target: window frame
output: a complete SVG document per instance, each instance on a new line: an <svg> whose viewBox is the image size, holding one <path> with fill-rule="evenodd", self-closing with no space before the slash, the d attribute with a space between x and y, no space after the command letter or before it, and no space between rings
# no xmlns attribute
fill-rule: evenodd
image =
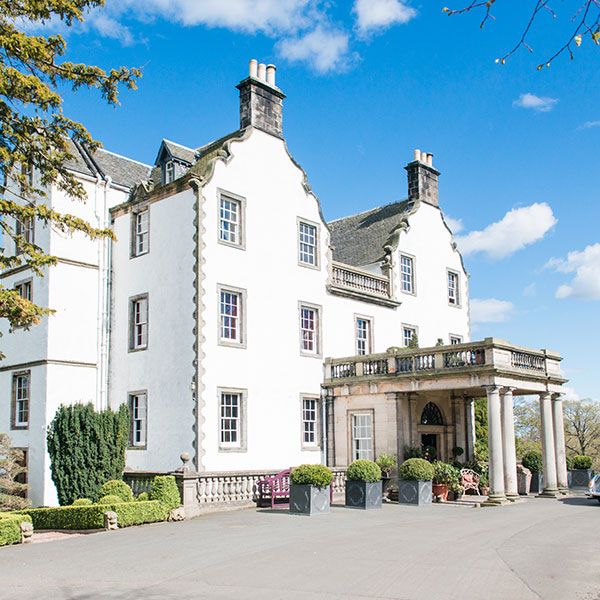
<svg viewBox="0 0 600 600"><path fill-rule="evenodd" d="M14 285L14 290L18 292L21 297L30 301L32 301L33 295L33 276L23 280L16 281ZM24 296L19 289L27 285L29 285L29 297Z"/></svg>
<svg viewBox="0 0 600 600"><path fill-rule="evenodd" d="M163 185L167 185L173 182L177 179L176 170L176 160L170 159L165 161L163 169ZM169 179L169 174L171 168L172 170L172 177L173 178Z"/></svg>
<svg viewBox="0 0 600 600"><path fill-rule="evenodd" d="M128 348L129 352L138 352L147 350L149 346L149 293L143 293L129 298L129 333ZM138 346L135 343L136 334L135 329L136 325L135 320L135 303L145 299L146 303L146 320L145 324L146 328L146 337L144 345Z"/></svg>
<svg viewBox="0 0 600 600"><path fill-rule="evenodd" d="M399 281L401 293L413 296L417 296L416 279L416 256L403 252L401 252L400 255L399 266L400 274L400 281ZM403 282L402 259L405 258L411 260L411 291L404 290L403 286Z"/></svg>
<svg viewBox="0 0 600 600"><path fill-rule="evenodd" d="M448 268L446 271L446 291L447 301L449 306L457 308L461 308L462 304L461 282L460 273L457 271ZM450 290L450 279L451 275L455 277L455 301L453 302L451 301Z"/></svg>
<svg viewBox="0 0 600 600"><path fill-rule="evenodd" d="M372 409L355 409L357 410L348 411L348 425L349 429L348 433L349 445L349 458L353 461L360 458L370 460L374 460L376 447L375 432L375 411ZM359 416L368 416L370 419L370 442L371 440L370 456L365 457L355 454L354 419ZM363 440L368 438L359 438Z"/></svg>
<svg viewBox="0 0 600 600"><path fill-rule="evenodd" d="M134 258L148 254L150 250L150 206L146 205L131 212L131 239L130 258ZM138 251L138 233L137 229L138 223L138 218L143 214L147 214L147 228L145 233L146 237L146 249L143 251Z"/></svg>
<svg viewBox="0 0 600 600"><path fill-rule="evenodd" d="M148 394L147 390L137 390L128 392L127 396L128 398L128 406L130 414L128 449L131 450L146 450L148 442ZM143 420L143 444L134 442L134 423L135 422L133 406L133 399L140 396L145 396L145 417Z"/></svg>
<svg viewBox="0 0 600 600"><path fill-rule="evenodd" d="M22 371L16 371L12 373L12 377L11 406L11 430L29 430L31 419L31 370L24 370ZM18 391L17 380L21 377L27 377L27 394L26 399L27 421L17 421L17 412L18 408L17 389Z"/></svg>
<svg viewBox="0 0 600 600"><path fill-rule="evenodd" d="M463 336L462 336L450 333L449 336L449 341L450 345L458 345L464 343ZM452 341L455 340L457 341Z"/></svg>
<svg viewBox="0 0 600 600"><path fill-rule="evenodd" d="M374 318L370 316L366 316L361 314L354 314L354 348L356 356L365 356L373 353L373 328ZM359 352L359 325L358 327L359 320L365 321L368 325L366 343L366 349L365 353Z"/></svg>
<svg viewBox="0 0 600 600"><path fill-rule="evenodd" d="M218 200L217 211L217 240L219 244L243 250L246 250L246 198L242 196L219 188L217 191ZM227 200L238 204L238 236L239 240L236 242L221 239L221 225L222 221L221 214L221 207L223 200Z"/></svg>
<svg viewBox="0 0 600 600"><path fill-rule="evenodd" d="M299 266L316 270L321 270L320 244L321 236L319 224L310 220L298 216L296 222L297 257L297 262ZM302 261L301 258L301 248L300 231L301 225L312 227L315 229L315 247L314 245L315 252L314 256L315 262L314 264Z"/></svg>
<svg viewBox="0 0 600 600"><path fill-rule="evenodd" d="M299 338L299 347L301 356L316 358L322 358L322 306L307 302L300 301L298 303L298 316ZM316 339L315 344L316 347L314 351L305 350L304 345L302 321L302 309L309 309L315 311L315 317L316 325L314 330Z"/></svg>
<svg viewBox="0 0 600 600"><path fill-rule="evenodd" d="M15 236L20 236L24 237L26 243L33 244L35 243L35 221L34 217L28 217L23 220L15 216ZM17 241L15 239L15 256L18 256L23 253L23 249L20 248Z"/></svg>
<svg viewBox="0 0 600 600"><path fill-rule="evenodd" d="M419 330L417 326L406 323L402 323L401 325L402 329L402 339L404 346L402 347L408 348L409 344L406 343L405 336L405 332L406 330L410 330L414 332L417 336L417 338L419 334Z"/></svg>
<svg viewBox="0 0 600 600"><path fill-rule="evenodd" d="M321 433L321 400L319 396L314 394L300 394L300 423L301 449L304 451L320 451L322 446ZM305 401L315 402L314 437L314 443L306 442L305 437L305 423L310 422L305 419Z"/></svg>
<svg viewBox="0 0 600 600"><path fill-rule="evenodd" d="M241 348L245 349L247 345L246 314L247 308L247 292L245 289L223 284L217 284L217 337L218 345L235 348ZM238 308L238 325L237 329L238 333L238 339L222 338L222 319L223 315L221 311L221 293L229 293L237 295L240 300L240 304Z"/></svg>
<svg viewBox="0 0 600 600"><path fill-rule="evenodd" d="M217 429L218 451L224 453L243 453L247 451L247 389L226 387L219 387L217 390L217 405L218 409L217 416ZM224 394L239 395L238 416L237 420L238 424L238 442L234 444L230 442L222 442L222 419L225 419L222 415L222 402Z"/></svg>

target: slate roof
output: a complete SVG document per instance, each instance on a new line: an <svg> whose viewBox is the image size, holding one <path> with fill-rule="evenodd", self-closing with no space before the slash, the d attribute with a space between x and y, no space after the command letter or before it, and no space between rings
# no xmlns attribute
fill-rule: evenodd
<svg viewBox="0 0 600 600"><path fill-rule="evenodd" d="M196 157L197 151L193 149L186 147L166 139L163 139L163 143L173 158L178 159L187 163L191 165L196 162Z"/></svg>
<svg viewBox="0 0 600 600"><path fill-rule="evenodd" d="M413 210L415 206L414 201L403 200L354 215L328 222L333 250L333 259L340 262L354 266L362 266L374 263L384 258L383 247L389 240L391 234Z"/></svg>

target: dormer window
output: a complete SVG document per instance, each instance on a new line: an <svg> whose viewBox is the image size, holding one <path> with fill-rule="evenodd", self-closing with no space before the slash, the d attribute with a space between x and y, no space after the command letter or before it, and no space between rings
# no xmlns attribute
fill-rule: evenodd
<svg viewBox="0 0 600 600"><path fill-rule="evenodd" d="M165 163L164 170L164 184L168 184L174 181L176 177L176 169L174 161L170 160Z"/></svg>

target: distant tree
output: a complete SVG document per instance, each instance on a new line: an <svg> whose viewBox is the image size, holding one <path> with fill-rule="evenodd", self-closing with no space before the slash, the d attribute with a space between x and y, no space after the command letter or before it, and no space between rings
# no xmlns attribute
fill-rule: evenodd
<svg viewBox="0 0 600 600"><path fill-rule="evenodd" d="M66 50L65 40L59 35L32 35L30 26L54 19L69 27L76 21L83 21L84 11L104 5L105 0L0 0L0 230L5 241L0 251L0 269L26 266L41 277L45 268L57 261L29 238L28 232L36 221L65 233L81 232L93 239L112 236L111 229L99 229L80 218L50 209L44 202L48 187L55 186L74 200L84 201L86 195L83 187L64 164L72 157L68 140L72 138L93 151L99 147L82 124L67 117L62 109L64 91L82 88L96 89L108 104L117 105L119 85L135 90L137 78L141 75L140 70L121 67L107 72L98 67L61 60ZM16 291L0 286L0 319L7 319L11 327L36 325L49 310L21 297ZM19 202L7 197L5 187L19 196ZM19 249L17 256L13 252L13 246Z"/></svg>
<svg viewBox="0 0 600 600"><path fill-rule="evenodd" d="M570 3L572 7L570 14L573 25L565 42L546 60L537 66L538 70L549 67L554 60L563 53L567 53L573 60L576 48L582 45L586 39L595 44L600 46L600 0L578 0ZM537 22L541 14L546 13L556 19L557 15L552 8L559 0L522 0L519 4L527 2L531 5L531 11L527 20L523 25L520 36L516 44L502 56L496 59L496 63L505 64L507 60L519 50L524 48L533 53L529 40L532 29ZM499 6L502 0L470 0L469 3L454 9L444 7L443 11L450 16L462 14L474 11L481 11L483 15L479 28L483 28L491 20L495 20L494 10ZM503 2L503 6L511 5L510 0Z"/></svg>
<svg viewBox="0 0 600 600"><path fill-rule="evenodd" d="M595 460L596 464L600 461L600 403L589 399L565 401L564 406L565 432L565 442L568 450L575 454L592 456Z"/></svg>
<svg viewBox="0 0 600 600"><path fill-rule="evenodd" d="M541 424L539 408L539 404L537 400L533 400L526 397L516 397L514 405L514 414L516 445L517 457L521 457L525 454L532 451L541 451Z"/></svg>
<svg viewBox="0 0 600 600"><path fill-rule="evenodd" d="M4 433L0 433L0 511L22 509L30 504L26 498L27 485L19 482L18 479L26 473L26 468L23 464L23 452L11 447L11 441L8 435Z"/></svg>
<svg viewBox="0 0 600 600"><path fill-rule="evenodd" d="M125 455L129 434L129 411L123 404L117 412L110 410L96 412L92 404L70 406L60 406L48 429L47 444L51 462L51 475L57 490L60 505L70 504L75 500L81 498L98 499L101 486L109 480L122 479L125 462Z"/></svg>

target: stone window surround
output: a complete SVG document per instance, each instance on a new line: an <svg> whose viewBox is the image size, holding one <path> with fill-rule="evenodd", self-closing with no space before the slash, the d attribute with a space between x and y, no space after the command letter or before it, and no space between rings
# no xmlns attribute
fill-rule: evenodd
<svg viewBox="0 0 600 600"><path fill-rule="evenodd" d="M245 197L217 187L217 197L218 201L217 206L217 243L242 250L246 250L246 199ZM220 234L221 217L220 215L222 197L237 202L239 206L239 221L238 225L239 233L239 243L234 243L227 241L221 239Z"/></svg>
<svg viewBox="0 0 600 600"><path fill-rule="evenodd" d="M31 370L23 370L21 371L16 371L12 373L11 388L11 415L10 419L11 425L11 430L29 430L31 419ZM26 424L17 424L16 419L17 400L16 397L16 379L21 376L27 376L27 401L28 419Z"/></svg>
<svg viewBox="0 0 600 600"><path fill-rule="evenodd" d="M14 286L14 290L18 292L17 288L27 283L30 283L30 296L29 300L33 302L33 277L28 277L28 278L16 281L15 280ZM12 329L17 330L25 329L24 328L24 326L16 326ZM19 293L21 296L20 292Z"/></svg>
<svg viewBox="0 0 600 600"><path fill-rule="evenodd" d="M247 291L246 289L224 284L217 284L217 339L218 345L225 347L247 349L247 328L246 324L247 306ZM220 308L222 291L234 293L238 295L240 299L238 322L239 340L235 341L221 338L221 315Z"/></svg>
<svg viewBox="0 0 600 600"><path fill-rule="evenodd" d="M128 445L126 449L136 451L147 450L148 440L148 393L146 389L141 389L128 392L127 394L128 402L127 402L130 413L130 427ZM139 395L145 395L146 401L146 407L145 430L144 435L145 443L142 445L133 445L133 423L132 398Z"/></svg>
<svg viewBox="0 0 600 600"><path fill-rule="evenodd" d="M321 237L320 224L305 218L298 216L296 226L297 250L297 264L302 267L310 269L319 270L321 269L321 262L320 249ZM305 263L300 260L300 224L305 224L315 228L315 264Z"/></svg>
<svg viewBox="0 0 600 600"><path fill-rule="evenodd" d="M453 343L460 344L462 344L464 340L463 336L461 335L450 333L449 336L449 341L452 346ZM458 340L454 342L453 341L454 339Z"/></svg>
<svg viewBox="0 0 600 600"><path fill-rule="evenodd" d="M15 235L23 235L26 230L29 232L28 235L24 236L27 242L31 244L35 244L35 218L31 217L26 218L25 221L23 221L15 217ZM18 246L17 242L15 240L15 256L22 254L22 250Z"/></svg>
<svg viewBox="0 0 600 600"><path fill-rule="evenodd" d="M457 308L462 308L462 299L461 280L460 273L454 269L446 268L446 292L447 302L450 307ZM449 290L449 275L452 274L456 277L456 297L457 301L454 303L450 303Z"/></svg>
<svg viewBox="0 0 600 600"><path fill-rule="evenodd" d="M298 321L299 345L300 355L306 357L322 359L322 306L308 302L300 301L298 303ZM316 336L316 352L310 352L303 349L302 330L302 308L307 308L315 310L316 316L316 326L315 330Z"/></svg>
<svg viewBox="0 0 600 600"><path fill-rule="evenodd" d="M300 405L301 417L300 421L301 449L304 451L321 451L322 446L321 427L321 399L318 394L302 393L300 395ZM304 400L316 400L315 438L315 444L309 444L304 441Z"/></svg>
<svg viewBox="0 0 600 600"><path fill-rule="evenodd" d="M408 347L408 345L404 344L405 339L404 337L404 333L405 329L409 329L413 330L417 337L419 336L419 328L418 326L402 322L401 325L403 347Z"/></svg>
<svg viewBox="0 0 600 600"><path fill-rule="evenodd" d="M358 321L359 319L367 321L369 324L368 329L367 350L366 354L372 353L374 348L374 317L355 313L354 316L354 340L355 352L358 356Z"/></svg>
<svg viewBox="0 0 600 600"><path fill-rule="evenodd" d="M244 388L217 387L217 429L218 451L221 453L243 453L247 452L247 402L248 390ZM228 445L222 445L221 438L221 408L222 394L240 394L239 419L239 445L232 446Z"/></svg>
<svg viewBox="0 0 600 600"><path fill-rule="evenodd" d="M143 293L130 297L128 300L129 327L128 344L128 352L138 352L147 350L149 346L149 293ZM134 347L134 321L133 312L134 302L142 299L146 299L146 342L144 346L140 347Z"/></svg>
<svg viewBox="0 0 600 600"><path fill-rule="evenodd" d="M417 278L416 274L417 270L416 266L417 262L415 256L406 252L400 252L399 261L399 288L401 293L411 296L417 296ZM403 290L402 279L402 258L403 256L411 259L412 263L412 292L410 292Z"/></svg>
<svg viewBox="0 0 600 600"><path fill-rule="evenodd" d="M371 414L371 442L372 454L373 456L371 460L374 460L376 453L376 438L375 434L376 430L375 417L375 409L371 408L365 408L361 409L358 408L348 409L346 415L347 422L348 458L349 463L355 460L354 456L353 435L353 417L356 415Z"/></svg>
<svg viewBox="0 0 600 600"><path fill-rule="evenodd" d="M145 202L138 205L131 211L130 234L130 259L146 255L150 250L150 228L151 222L150 207L149 203ZM146 211L147 211L148 216L147 245L147 249L143 252L137 252L137 215Z"/></svg>

